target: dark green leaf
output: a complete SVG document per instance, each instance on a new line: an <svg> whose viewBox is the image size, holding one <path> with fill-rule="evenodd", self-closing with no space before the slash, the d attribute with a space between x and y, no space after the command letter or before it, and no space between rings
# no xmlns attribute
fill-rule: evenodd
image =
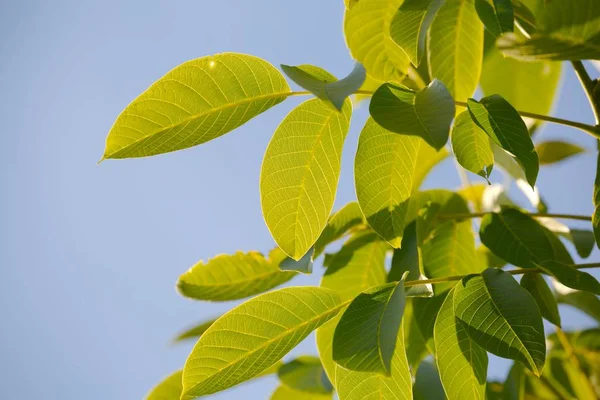
<svg viewBox="0 0 600 400"><path fill-rule="evenodd" d="M448 291L436 295L431 298L413 298L414 317L422 337L431 353L435 352L434 337L434 325L439 311L448 293Z"/></svg>
<svg viewBox="0 0 600 400"><path fill-rule="evenodd" d="M564 141L548 141L536 144L536 150L539 157L540 164L544 165L556 163L581 153L582 153L586 150L581 147Z"/></svg>
<svg viewBox="0 0 600 400"><path fill-rule="evenodd" d="M550 322L559 327L561 326L561 321L559 312L557 302L551 290L548 286L542 275L538 273L529 273L522 276L520 284L524 288L532 295L536 302L543 317Z"/></svg>
<svg viewBox="0 0 600 400"><path fill-rule="evenodd" d="M300 272L306 274L311 274L313 269L314 247L308 251L301 259L297 261L290 257L288 257L279 264L279 269L283 271L291 271Z"/></svg>
<svg viewBox="0 0 600 400"><path fill-rule="evenodd" d="M366 79L366 71L362 64L356 63L354 68L348 76L338 81L327 83L325 86L325 93L329 99L337 109L341 111L345 100L354 93L361 88Z"/></svg>
<svg viewBox="0 0 600 400"><path fill-rule="evenodd" d="M418 136L422 138L430 145L439 150L445 145L448 139L451 122L455 113L455 106L451 95L441 82L434 79L426 88L416 93L404 86L390 83L383 84L374 94L370 106L370 113L374 120L385 129L400 134Z"/></svg>
<svg viewBox="0 0 600 400"><path fill-rule="evenodd" d="M367 224L357 202L350 202L330 216L326 226L314 246L314 252L313 259L315 259L321 255L327 245L341 238L352 229L362 224Z"/></svg>
<svg viewBox="0 0 600 400"><path fill-rule="evenodd" d="M600 323L600 299L595 295L589 292L573 290L563 285L556 281L553 281L557 300L560 303L569 305L578 309Z"/></svg>
<svg viewBox="0 0 600 400"><path fill-rule="evenodd" d="M304 392L317 393L331 393L333 388L323 368L319 358L311 356L301 356L281 366L278 371L278 375L281 382L292 389Z"/></svg>
<svg viewBox="0 0 600 400"><path fill-rule="evenodd" d="M337 81L336 77L320 67L306 64L297 66L290 66L281 64L281 67L284 72L290 79L301 87L309 91L322 100L329 102L330 100L325 91L325 87L328 83Z"/></svg>
<svg viewBox="0 0 600 400"><path fill-rule="evenodd" d="M468 99L468 109L475 123L485 131L493 141L516 158L516 160L524 170L527 180L532 187L535 185L539 169L539 160L529 133L527 127L519 114L512 105L499 95L493 95L484 98L479 102L473 99Z"/></svg>
<svg viewBox="0 0 600 400"><path fill-rule="evenodd" d="M514 29L514 12L511 0L475 0L475 7L478 14L485 27L495 36L497 37L506 32L512 32Z"/></svg>
<svg viewBox="0 0 600 400"><path fill-rule="evenodd" d="M403 282L399 281L372 288L358 295L350 304L342 316L336 328L333 340L333 359L339 365L350 370L365 372L375 372L391 376L391 362L394 352L406 301Z"/></svg>
<svg viewBox="0 0 600 400"><path fill-rule="evenodd" d="M475 124L468 111L464 111L456 117L452 130L452 148L458 162L462 167L485 178L488 181L493 168L494 161L494 157L491 146L490 139L486 133Z"/></svg>
<svg viewBox="0 0 600 400"><path fill-rule="evenodd" d="M429 352L426 344L422 336L416 320L416 316L414 314L413 299L407 297L407 301L403 318L403 329L406 347L406 354L409 366L414 371Z"/></svg>
<svg viewBox="0 0 600 400"><path fill-rule="evenodd" d="M444 390L441 383L439 374L437 369L433 362L429 361L421 363L416 373L415 380L413 387L413 400L435 400L439 399L441 400L445 399Z"/></svg>
<svg viewBox="0 0 600 400"><path fill-rule="evenodd" d="M454 300L454 305L456 316L465 327L470 338L485 350L498 356L521 361L536 375L540 375L544 365L546 349L542 317L534 299L510 274L498 269L488 269L480 275L466 277L457 285Z"/></svg>
<svg viewBox="0 0 600 400"><path fill-rule="evenodd" d="M539 263L540 268L546 271L552 275L561 283L569 288L591 292L600 296L600 283L591 275L566 264L550 260Z"/></svg>

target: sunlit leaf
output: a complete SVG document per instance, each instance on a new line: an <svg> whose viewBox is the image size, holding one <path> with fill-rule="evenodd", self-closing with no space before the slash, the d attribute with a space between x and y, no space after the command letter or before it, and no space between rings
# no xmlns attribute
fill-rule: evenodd
<svg viewBox="0 0 600 400"><path fill-rule="evenodd" d="M542 318L534 299L510 274L498 269L488 269L480 275L464 278L456 287L454 299L454 307L456 316L466 329L469 336L474 342L485 350L498 356L521 361L536 375L540 375L544 365L546 348Z"/></svg>
<svg viewBox="0 0 600 400"><path fill-rule="evenodd" d="M180 276L177 285L179 292L184 296L199 300L224 301L240 299L261 293L288 281L295 276L294 272L280 271L279 264L287 257L280 250L276 249L270 253L268 260L259 252L238 252L232 255L219 255L205 262L201 261Z"/></svg>
<svg viewBox="0 0 600 400"><path fill-rule="evenodd" d="M443 3L443 0L404 0L394 17L391 24L391 37L404 51L409 58L413 65L418 66L425 53L425 49L427 32L437 12Z"/></svg>
<svg viewBox="0 0 600 400"><path fill-rule="evenodd" d="M488 180L493 169L494 159L489 136L474 123L468 111L464 111L456 117L452 130L452 148L458 162L462 167L470 171L479 175Z"/></svg>
<svg viewBox="0 0 600 400"><path fill-rule="evenodd" d="M214 323L215 319L213 319L201 323L194 326L180 333L174 340L174 342L178 342L190 339L196 339L202 336L203 333Z"/></svg>
<svg viewBox="0 0 600 400"><path fill-rule="evenodd" d="M374 372L390 376L392 372L391 363L400 329L406 300L403 281L398 281L371 288L358 295L350 304L342 316L336 328L333 339L333 359L340 366L353 371Z"/></svg>
<svg viewBox="0 0 600 400"><path fill-rule="evenodd" d="M183 376L183 391L182 400L186 400L217 392L239 384L259 374L274 364L298 344L315 329L335 316L345 305L335 292L327 289L311 287L294 287L282 289L257 296L236 307L218 319L202 336L195 346L185 364Z"/></svg>
<svg viewBox="0 0 600 400"><path fill-rule="evenodd" d="M488 360L486 351L473 342L467 334L467 329L455 315L455 292L460 291L460 287L454 287L446 297L436 319L434 329L435 354L442 384L448 399L485 399L485 390Z"/></svg>
<svg viewBox="0 0 600 400"><path fill-rule="evenodd" d="M506 32L512 32L514 29L514 12L511 0L475 0L475 8L481 20L486 28L496 37Z"/></svg>
<svg viewBox="0 0 600 400"><path fill-rule="evenodd" d="M508 263L501 258L492 252L486 247L484 245L480 245L476 250L477 255L479 262L483 267L490 268L502 268Z"/></svg>
<svg viewBox="0 0 600 400"><path fill-rule="evenodd" d="M355 183L357 198L361 209L371 227L384 239L397 249L400 245L405 225L405 218L412 189L412 176L415 166L417 153L422 142L419 138L406 135L399 135L383 128L370 118L367 122L360 135L355 161Z"/></svg>
<svg viewBox="0 0 600 400"><path fill-rule="evenodd" d="M234 53L223 53L189 61L175 68L157 81L129 105L116 120L108 135L103 159L141 157L170 152L190 147L210 141L242 125L252 118L289 97L290 89L281 73L270 64L263 60L252 56Z"/></svg>
<svg viewBox="0 0 600 400"><path fill-rule="evenodd" d="M444 85L439 80L433 80L427 87L420 91L414 92L404 86L390 83L383 84L374 94L370 106L370 114L377 123L389 131L404 135L419 136L438 151L447 143L452 119L455 113L455 106L452 97Z"/></svg>
<svg viewBox="0 0 600 400"><path fill-rule="evenodd" d="M542 316L543 317L550 322L559 327L561 326L561 320L556 299L555 299L554 295L541 274L537 273L529 273L523 275L520 282L521 286L527 290L532 295L536 302Z"/></svg>
<svg viewBox="0 0 600 400"><path fill-rule="evenodd" d="M318 99L312 99L303 103L292 111L282 122L273 136L266 151L262 165L260 182L261 202L264 218L273 237L281 249L293 259L298 260L311 248L325 227L334 202L339 178L342 148L348 131L352 109L351 102L347 101L341 113L331 108Z"/></svg>
<svg viewBox="0 0 600 400"><path fill-rule="evenodd" d="M438 151L424 141L420 146L417 154L417 158L412 180L412 193L417 192L425 180L428 175L432 170L435 167L448 157L449 153L445 147Z"/></svg>
<svg viewBox="0 0 600 400"><path fill-rule="evenodd" d="M344 30L347 45L353 58L364 65L369 75L383 81L394 80L399 81L406 75L409 64L409 59L401 48L392 39L390 35L391 22L403 0L362 0L345 13Z"/></svg>
<svg viewBox="0 0 600 400"><path fill-rule="evenodd" d="M321 287L328 288L336 291L343 301L351 300L361 292L371 287L385 283L386 279L386 272L384 266L386 252L389 248L388 244L380 239L378 235L372 232L363 232L355 235L346 242L340 251L333 256L328 264L328 267L321 281ZM330 380L335 383L335 364L332 357L332 343L334 332L341 315L317 329L316 335L317 345L322 364Z"/></svg>
<svg viewBox="0 0 600 400"><path fill-rule="evenodd" d="M332 394L315 393L302 391L293 389L285 385L281 385L274 391L269 400L332 400Z"/></svg>
<svg viewBox="0 0 600 400"><path fill-rule="evenodd" d="M472 96L478 85L483 59L484 29L475 9L473 0L447 0L438 12L430 29L428 45L429 49L429 73L432 78L436 78L444 83L454 98L459 101L466 101L468 97Z"/></svg>
<svg viewBox="0 0 600 400"><path fill-rule="evenodd" d="M444 390L441 383L439 374L437 369L433 362L427 360L420 364L415 376L415 381L413 385L413 400L421 400L444 399Z"/></svg>
<svg viewBox="0 0 600 400"><path fill-rule="evenodd" d="M350 202L330 216L326 226L314 246L315 249L313 258L317 258L321 254L327 245L341 238L353 228L366 223L359 206L357 202Z"/></svg>
<svg viewBox="0 0 600 400"><path fill-rule="evenodd" d="M487 214L481 221L480 236L481 242L496 254L509 263L521 267L534 267L533 263L538 263L549 260L554 260L569 264L573 263L564 246L556 236L528 215L514 208L505 208L499 213Z"/></svg>
<svg viewBox="0 0 600 400"><path fill-rule="evenodd" d="M183 370L178 370L172 374L167 377L151 390L151 392L147 395L146 400L179 400L183 389L182 382L182 378Z"/></svg>
<svg viewBox="0 0 600 400"><path fill-rule="evenodd" d="M468 99L468 108L471 115L476 124L485 131L494 142L512 155L524 170L528 183L533 187L536 181L539 169L539 160L526 125L514 107L499 95L493 95L484 98L479 101L472 99Z"/></svg>
<svg viewBox="0 0 600 400"><path fill-rule="evenodd" d="M344 0L345 5L347 9L350 9L360 1L358 0Z"/></svg>
<svg viewBox="0 0 600 400"><path fill-rule="evenodd" d="M280 381L290 388L304 392L326 394L331 393L333 389L332 385L326 375L319 358L311 356L301 356L283 365L279 368L278 375Z"/></svg>
<svg viewBox="0 0 600 400"><path fill-rule="evenodd" d="M541 165L553 164L564 160L581 153L582 153L586 150L581 147L574 144L562 141L547 141L536 144L536 149L539 159Z"/></svg>

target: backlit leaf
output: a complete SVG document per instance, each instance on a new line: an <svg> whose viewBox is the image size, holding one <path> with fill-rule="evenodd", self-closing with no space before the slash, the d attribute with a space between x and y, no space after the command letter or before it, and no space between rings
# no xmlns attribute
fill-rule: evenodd
<svg viewBox="0 0 600 400"><path fill-rule="evenodd" d="M429 50L429 73L432 78L436 78L444 83L454 98L459 101L466 101L476 90L479 80L483 58L484 30L474 6L474 0L447 0L438 12L430 29L428 46Z"/></svg>
<svg viewBox="0 0 600 400"><path fill-rule="evenodd" d="M403 327L406 350L406 354L409 366L414 371L427 355L429 351L416 322L413 307L413 300L408 297L403 318Z"/></svg>
<svg viewBox="0 0 600 400"><path fill-rule="evenodd" d="M367 224L357 202L350 202L340 209L331 215L325 228L316 242L314 246L315 250L314 254L314 258L317 258L323 251L327 245L341 238L350 230L362 224Z"/></svg>
<svg viewBox="0 0 600 400"><path fill-rule="evenodd" d="M514 107L499 95L494 95L483 98L479 102L473 99L468 99L468 109L475 123L487 133L494 142L515 157L516 161L520 164L525 173L528 183L533 187L537 178L539 167L539 160L526 125Z"/></svg>
<svg viewBox="0 0 600 400"><path fill-rule="evenodd" d="M274 392L271 396L269 400L332 400L332 394L315 393L302 391L293 389L285 385L280 385Z"/></svg>
<svg viewBox="0 0 600 400"><path fill-rule="evenodd" d="M541 165L551 164L559 162L576 155L584 152L586 150L579 146L563 141L546 141L537 144L536 149L539 159Z"/></svg>
<svg viewBox="0 0 600 400"><path fill-rule="evenodd" d="M355 161L355 184L357 197L360 207L370 226L384 239L397 249L400 245L405 225L405 218L412 189L412 176L415 166L417 153L422 142L419 138L406 135L399 135L383 128L370 118L367 122L360 135Z"/></svg>
<svg viewBox="0 0 600 400"><path fill-rule="evenodd" d="M487 134L474 123L468 111L464 111L456 117L452 130L452 148L459 164L464 168L483 177L488 180L492 171L494 162L494 158L489 138Z"/></svg>
<svg viewBox="0 0 600 400"><path fill-rule="evenodd" d="M184 331L177 336L174 340L174 342L178 342L183 341L189 339L197 339L213 324L215 320L206 321L196 325Z"/></svg>
<svg viewBox="0 0 600 400"><path fill-rule="evenodd" d="M297 261L292 258L288 257L282 261L279 265L279 269L283 271L293 271L308 274L312 273L313 267L314 253L314 249L310 249L301 259Z"/></svg>
<svg viewBox="0 0 600 400"><path fill-rule="evenodd" d="M555 280L553 280L556 298L559 303L569 305L578 309L600 323L600 299L595 295L589 292L575 290L567 287Z"/></svg>
<svg viewBox="0 0 600 400"><path fill-rule="evenodd" d="M581 258L585 258L589 257L595 246L595 239L592 231L572 228L555 219L544 217L536 220L549 230L557 235L570 241L575 247L578 254Z"/></svg>
<svg viewBox="0 0 600 400"><path fill-rule="evenodd" d="M439 80L433 80L427 87L417 93L403 86L390 83L383 84L374 94L370 106L370 114L378 124L389 131L404 135L411 135L420 137L437 150L441 149L447 142L451 123L455 113L455 106L452 97L444 85Z"/></svg>
<svg viewBox="0 0 600 400"><path fill-rule="evenodd" d="M488 359L486 351L473 342L468 336L466 328L456 316L454 307L455 293L459 289L457 287L452 289L446 297L436 319L434 329L435 354L441 381L446 394L449 399L485 399L485 393Z"/></svg>
<svg viewBox="0 0 600 400"><path fill-rule="evenodd" d="M562 284L572 289L587 291L591 292L597 295L600 295L600 283L591 275L583 271L578 270L572 266L551 260L549 260L539 263L539 267L551 274Z"/></svg>
<svg viewBox="0 0 600 400"><path fill-rule="evenodd" d="M488 269L479 276L470 276L462 280L456 287L454 299L454 309L459 322L463 324L470 338L483 349L500 357L522 361L536 376L540 375L544 365L546 349L542 317L533 297L509 274L499 269Z"/></svg>
<svg viewBox="0 0 600 400"><path fill-rule="evenodd" d="M394 80L399 81L406 75L409 64L409 59L401 48L392 39L390 35L391 22L403 0L362 0L345 13L344 30L347 45L353 58L362 64L366 69L369 75L383 81Z"/></svg>
<svg viewBox="0 0 600 400"><path fill-rule="evenodd" d="M413 298L412 300L414 311L414 316L421 335L426 344L428 349L433 353L435 352L434 336L434 327L437 316L446 297L449 291L440 292L438 289L438 294L431 298Z"/></svg>
<svg viewBox="0 0 600 400"><path fill-rule="evenodd" d="M352 108L350 101L346 102L342 112L333 109L318 99L312 99L303 103L292 111L282 122L273 136L266 151L262 165L260 182L261 202L264 218L273 237L281 249L293 259L298 260L311 248L325 227L333 205L340 173L341 154L345 138L348 132Z"/></svg>
<svg viewBox="0 0 600 400"><path fill-rule="evenodd" d="M493 35L497 37L506 32L512 32L514 29L514 12L511 0L475 0L475 8L480 18L484 25Z"/></svg>
<svg viewBox="0 0 600 400"><path fill-rule="evenodd" d="M418 66L425 52L427 32L437 12L443 3L443 0L404 0L394 17L391 24L391 37L404 51L409 58L413 65Z"/></svg>
<svg viewBox="0 0 600 400"><path fill-rule="evenodd" d="M391 363L400 329L406 300L403 281L390 283L372 288L358 295L350 304L342 316L336 328L333 339L333 359L340 366L355 371L380 373L390 376L392 372Z"/></svg>
<svg viewBox="0 0 600 400"><path fill-rule="evenodd" d="M151 392L147 395L146 400L179 400L183 389L182 382L182 377L183 371L179 370L172 374L167 377L151 390Z"/></svg>
<svg viewBox="0 0 600 400"><path fill-rule="evenodd" d="M548 286L542 275L538 273L529 273L523 275L520 282L521 286L527 290L534 298L543 317L550 322L559 327L561 326L561 320L556 300L551 290Z"/></svg>
<svg viewBox="0 0 600 400"><path fill-rule="evenodd" d="M279 368L278 375L280 381L290 388L304 392L326 394L332 392L333 388L326 374L318 357L308 356L301 356L283 365Z"/></svg>
<svg viewBox="0 0 600 400"><path fill-rule="evenodd" d="M219 301L224 301L240 299L261 293L288 281L295 276L295 272L287 272L279 270L279 265L286 257L280 250L276 249L270 253L268 260L259 252L238 252L232 255L219 255L205 262L201 261L180 276L177 285L179 292L184 296L198 300Z"/></svg>
<svg viewBox="0 0 600 400"><path fill-rule="evenodd" d="M445 147L438 151L424 141L420 146L417 154L417 158L412 180L412 193L417 192L425 180L428 175L432 170L435 167L448 157L449 153Z"/></svg>
<svg viewBox="0 0 600 400"><path fill-rule="evenodd" d="M259 374L274 364L298 344L315 329L335 316L345 305L336 293L327 289L311 287L294 287L282 289L257 296L236 307L218 319L202 336L195 346L185 364L183 376L183 391L182 400L187 400L226 389L245 381Z"/></svg>
<svg viewBox="0 0 600 400"><path fill-rule="evenodd" d="M170 152L190 147L210 141L242 125L252 118L289 97L290 89L281 73L270 64L256 57L234 53L223 53L189 61L175 68L157 81L129 105L117 119L108 135L103 159L141 157Z"/></svg>

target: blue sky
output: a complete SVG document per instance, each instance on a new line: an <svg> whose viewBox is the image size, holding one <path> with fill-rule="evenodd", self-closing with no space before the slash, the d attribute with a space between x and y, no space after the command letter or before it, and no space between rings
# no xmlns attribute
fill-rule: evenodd
<svg viewBox="0 0 600 400"><path fill-rule="evenodd" d="M178 275L200 259L238 250L268 250L274 245L261 215L258 188L260 166L265 148L278 123L299 99L291 99L232 133L200 147L146 159L111 161L96 165L102 153L106 134L120 111L146 87L176 65L190 59L218 52L233 51L257 55L275 64L313 63L341 77L353 68L342 34L342 0L282 1L278 0L164 1L5 1L0 6L1 169L0 246L0 304L3 322L0 332L0 398L90 399L139 399L163 376L182 366L191 345L169 346L171 336L188 325L222 313L234 304L199 304L182 298L173 289ZM567 137L592 151L560 166L544 168L538 181L543 195L555 212L590 214L595 164L595 142L580 131L548 125L540 138ZM562 97L554 111L557 116L592 123L592 114L572 72L566 64ZM367 114L364 106L357 111L346 144L336 208L354 199L352 165L358 134ZM214 396L219 399L266 398L276 385L275 378L269 378ZM447 162L427 181L427 187L459 185L453 165ZM576 312L567 313L566 328L587 326L592 322ZM494 359L489 370L492 376L504 377L508 363ZM318 283L319 268L316 275L295 280L294 285ZM294 353L315 352L312 337ZM589 260L600 261L597 249Z"/></svg>

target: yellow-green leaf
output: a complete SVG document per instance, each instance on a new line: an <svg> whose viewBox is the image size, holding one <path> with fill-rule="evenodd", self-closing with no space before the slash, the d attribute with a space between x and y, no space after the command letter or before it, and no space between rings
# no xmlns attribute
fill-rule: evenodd
<svg viewBox="0 0 600 400"><path fill-rule="evenodd" d="M337 78L325 70L319 67L307 64L296 66L290 66L281 64L281 67L285 74L293 81L301 87L309 91L322 100L329 101L328 97L325 91L325 87L329 82L333 82L337 80Z"/></svg>
<svg viewBox="0 0 600 400"><path fill-rule="evenodd" d="M577 145L562 141L547 141L536 144L536 149L539 159L541 165L553 164L564 160L584 152L586 150Z"/></svg>
<svg viewBox="0 0 600 400"><path fill-rule="evenodd" d="M418 66L425 52L426 38L427 32L437 12L443 3L443 0L404 0L394 17L391 26L391 37L406 53L413 65Z"/></svg>
<svg viewBox="0 0 600 400"><path fill-rule="evenodd" d="M317 258L323 251L327 245L339 239L351 229L366 223L359 206L357 202L350 202L330 216L326 226L314 246L315 250L314 254L314 258Z"/></svg>
<svg viewBox="0 0 600 400"><path fill-rule="evenodd" d="M477 125L486 132L489 137L498 145L513 156L525 172L528 182L533 188L535 184L539 170L539 160L526 125L515 108L503 98L497 94L483 98L480 102L473 99L468 99L468 109L472 118Z"/></svg>
<svg viewBox="0 0 600 400"><path fill-rule="evenodd" d="M180 276L176 286L183 296L199 300L218 301L224 301L240 299L261 293L288 281L295 276L294 272L280 271L279 264L287 257L280 250L276 249L270 252L268 260L259 252L238 252L232 255L219 255L206 262L200 261L186 272Z"/></svg>
<svg viewBox="0 0 600 400"><path fill-rule="evenodd" d="M327 376L318 357L310 356L301 356L279 367L278 376L281 382L290 388L306 393L331 394L333 387Z"/></svg>
<svg viewBox="0 0 600 400"><path fill-rule="evenodd" d="M332 394L315 393L296 390L285 385L280 385L274 392L271 396L269 400L332 400Z"/></svg>
<svg viewBox="0 0 600 400"><path fill-rule="evenodd" d="M456 317L454 305L456 286L447 295L439 311L434 327L435 356L444 391L449 399L463 399L484 400L488 361L487 353L470 339L464 326Z"/></svg>
<svg viewBox="0 0 600 400"><path fill-rule="evenodd" d="M352 110L351 102L347 100L341 113L328 106L318 99L312 99L295 108L281 123L271 140L265 154L262 166L260 182L261 202L263 214L267 225L278 246L293 259L298 260L312 247L325 227L334 202L340 173L341 154L345 138L348 132Z"/></svg>
<svg viewBox="0 0 600 400"><path fill-rule="evenodd" d="M422 142L417 153L417 159L413 176L412 193L417 192L429 174L433 169L435 167L448 157L449 153L445 147L438 151L425 142Z"/></svg>
<svg viewBox="0 0 600 400"><path fill-rule="evenodd" d="M370 226L384 239L394 247L399 249L405 225L405 217L408 207L408 203L412 190L412 178L415 168L417 153L423 141L417 137L393 133L383 128L370 118L367 122L360 135L355 161L355 186L359 205Z"/></svg>
<svg viewBox="0 0 600 400"><path fill-rule="evenodd" d="M151 390L151 392L147 395L146 400L179 400L183 389L182 382L182 378L183 370L178 370L172 374L167 377Z"/></svg>
<svg viewBox="0 0 600 400"><path fill-rule="evenodd" d="M409 64L409 60L402 48L395 43L391 37L390 32L392 20L403 0L361 0L345 13L344 30L347 45L353 58L364 65L369 75L382 81L393 80L399 81L406 75Z"/></svg>
<svg viewBox="0 0 600 400"><path fill-rule="evenodd" d="M454 98L459 101L464 101L474 93L478 85L483 58L484 29L475 9L473 0L447 0L438 12L430 29L429 36L429 72L431 77L442 81Z"/></svg>
<svg viewBox="0 0 600 400"><path fill-rule="evenodd" d="M500 357L521 361L536 375L540 375L545 362L546 350L543 321L534 299L511 275L501 270L489 268L480 275L468 276L455 286L454 301L454 311L459 323L463 324L470 338L483 349Z"/></svg>
<svg viewBox="0 0 600 400"><path fill-rule="evenodd" d="M489 138L487 134L474 123L468 111L464 111L457 116L452 129L452 148L459 164L464 168L483 177L488 181L494 164L494 157Z"/></svg>
<svg viewBox="0 0 600 400"><path fill-rule="evenodd" d="M333 339L333 359L340 366L353 371L366 372L375 372L390 376L392 372L391 363L400 329L406 301L403 280L371 288L358 295L350 304L343 314L336 328Z"/></svg>
<svg viewBox="0 0 600 400"><path fill-rule="evenodd" d="M281 73L269 63L256 57L234 53L223 53L189 61L175 68L157 81L129 105L116 120L108 135L103 159L141 157L154 155L183 149L210 141L242 125L252 118L289 97L290 89Z"/></svg>
<svg viewBox="0 0 600 400"><path fill-rule="evenodd" d="M218 319L202 336L195 346L185 364L183 376L183 391L182 400L187 400L226 389L252 378L272 366L305 338L315 329L335 316L345 305L334 291L313 287L290 287L257 296L236 307Z"/></svg>
<svg viewBox="0 0 600 400"><path fill-rule="evenodd" d="M404 86L388 83L380 86L374 94L369 109L371 115L378 124L389 131L400 134L418 136L422 138L430 145L438 150L444 147L448 140L450 126L455 114L455 107L454 100L444 85L435 78L428 86L418 92L413 91Z"/></svg>
<svg viewBox="0 0 600 400"><path fill-rule="evenodd" d="M201 323L194 326L184 331L177 336L174 340L174 342L178 342L190 339L196 339L202 336L203 333L214 323L215 319L213 319Z"/></svg>

